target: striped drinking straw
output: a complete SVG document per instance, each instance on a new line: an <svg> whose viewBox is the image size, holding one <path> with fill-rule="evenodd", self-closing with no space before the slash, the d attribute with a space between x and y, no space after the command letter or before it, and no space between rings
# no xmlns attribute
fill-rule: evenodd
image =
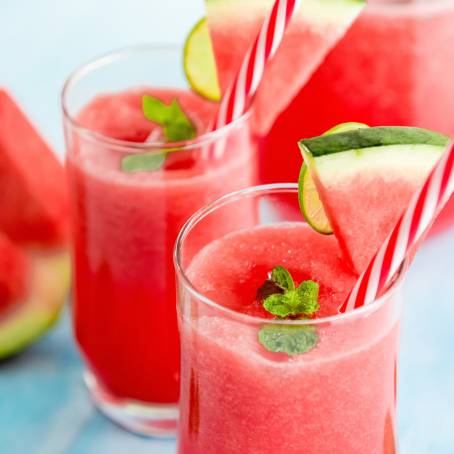
<svg viewBox="0 0 454 454"><path fill-rule="evenodd" d="M355 285L348 298L340 308L340 312L344 313L372 303L388 286L399 269L429 228L454 192L454 144L451 143L442 157L431 172L419 191L415 194L409 206Z"/></svg>
<svg viewBox="0 0 454 454"><path fill-rule="evenodd" d="M301 0L276 0L270 12L264 21L259 32L252 45L246 53L238 72L223 96L217 115L211 126L211 130L215 130L230 123L239 118L246 112L259 86L268 63L273 57L282 41L285 31L298 7ZM215 156L222 152L222 147L216 147Z"/></svg>

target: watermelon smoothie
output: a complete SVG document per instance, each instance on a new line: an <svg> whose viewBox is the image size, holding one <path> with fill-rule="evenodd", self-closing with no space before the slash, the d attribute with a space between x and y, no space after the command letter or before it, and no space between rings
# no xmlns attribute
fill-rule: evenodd
<svg viewBox="0 0 454 454"><path fill-rule="evenodd" d="M172 261L173 245L179 230L192 213L210 201L228 191L248 186L254 181L254 145L249 132L249 114L232 124L213 133L205 133L217 106L184 89L136 87L106 92L93 93L84 104L79 102L72 117L67 116L65 122L68 151L67 163L72 201L74 282L74 327L76 338L89 370L87 383L101 409L125 426L140 432L159 434L174 428L175 424L162 423L162 419L174 419L179 387L179 346L175 305L175 282ZM144 118L141 101L144 94L156 97L168 104L175 98L196 127L198 136L192 141L168 144L163 140L161 128ZM168 150L163 166L155 171L126 172L121 168L124 158L145 153L160 153ZM236 220L230 216L219 226L213 226L203 234L207 239L216 236ZM159 415L149 417L155 421L161 419L160 426L149 421L146 409L159 406ZM214 156L212 149L217 145L224 153ZM141 412L136 412L127 404L132 402ZM126 409L123 416L117 409Z"/></svg>
<svg viewBox="0 0 454 454"><path fill-rule="evenodd" d="M454 72L454 49L450 44L454 39L454 0L399 1L395 0L370 0L363 12L286 110L277 120L263 144L260 174L262 182L295 181L300 158L294 151L294 143L303 137L312 137L320 134L336 124L351 121L363 122L371 126L390 125L416 126L430 129L454 136L454 95L450 78L445 75ZM454 199L436 223L436 231L454 222Z"/></svg>
<svg viewBox="0 0 454 454"><path fill-rule="evenodd" d="M400 279L389 292L371 307L340 316L338 310L357 278L346 266L335 238L318 234L304 223L286 220L280 205L287 207L298 192L292 185L261 186L255 191L233 196L196 214L183 230L177 242L176 264L179 281L179 316L182 353L179 440L179 454L220 453L224 454L246 452L251 454L284 453L394 453L396 449L394 433L396 374L400 303ZM257 300L256 292L276 265L286 266L297 283L310 278L320 284L319 309L314 319L274 321ZM206 245L193 256L191 243L201 223L218 211L218 215L229 203L239 207L251 196L266 213L255 226L234 230ZM299 329L315 328L319 341L314 349L295 356L269 351L258 341L258 333L265 327L283 325Z"/></svg>

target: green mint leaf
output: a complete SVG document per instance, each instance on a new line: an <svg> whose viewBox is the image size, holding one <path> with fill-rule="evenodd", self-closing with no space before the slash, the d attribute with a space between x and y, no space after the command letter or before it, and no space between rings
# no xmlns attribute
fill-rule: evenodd
<svg viewBox="0 0 454 454"><path fill-rule="evenodd" d="M292 306L288 303L289 297L288 299L288 294L273 294L266 298L264 302L263 301L263 306L267 312L279 317L284 318L292 314Z"/></svg>
<svg viewBox="0 0 454 454"><path fill-rule="evenodd" d="M311 315L317 311L320 307L318 302L319 286L318 284L312 281L304 281L297 289L288 291L282 294L273 294L267 297L263 303L263 307L270 313L280 318L293 317L299 315Z"/></svg>
<svg viewBox="0 0 454 454"><path fill-rule="evenodd" d="M264 283L257 291L256 298L262 301L266 299L270 296L274 294L283 294L287 291L295 288L294 282L292 277L288 270L281 266L276 266L272 271L269 278Z"/></svg>
<svg viewBox="0 0 454 454"><path fill-rule="evenodd" d="M159 169L164 165L166 157L164 153L148 153L132 154L124 157L121 162L121 171L129 173L143 171L155 171Z"/></svg>
<svg viewBox="0 0 454 454"><path fill-rule="evenodd" d="M271 280L279 285L283 289L289 291L295 289L295 285L292 277L289 271L285 268L281 266L276 266L278 267L273 268L271 275Z"/></svg>
<svg viewBox="0 0 454 454"><path fill-rule="evenodd" d="M300 308L301 304L299 295L294 289L283 294L276 294L272 295L265 299L263 303L263 307L270 313L278 317L283 318L297 315L301 313Z"/></svg>
<svg viewBox="0 0 454 454"><path fill-rule="evenodd" d="M184 112L176 99L173 99L170 105L170 109L171 121L164 124L164 133L169 141L175 142L180 141L188 140L192 139L196 137L196 129L194 125L187 116Z"/></svg>
<svg viewBox="0 0 454 454"><path fill-rule="evenodd" d="M267 279L264 283L257 291L256 295L256 299L260 301L263 301L273 294L282 294L286 291L280 287L277 283L269 279Z"/></svg>
<svg viewBox="0 0 454 454"><path fill-rule="evenodd" d="M318 301L319 295L319 284L311 280L307 280L302 282L299 286L296 291L298 293L300 300L300 305L301 313L308 315L310 315L321 309Z"/></svg>
<svg viewBox="0 0 454 454"><path fill-rule="evenodd" d="M159 99L157 98L146 95L142 96L142 108L144 116L149 120L154 122L162 126L168 121L170 120L171 116L169 111L169 107Z"/></svg>
<svg viewBox="0 0 454 454"><path fill-rule="evenodd" d="M278 325L267 325L260 329L258 336L259 341L265 349L271 352L279 352L286 353L290 356L306 353L316 347L319 339L316 328L312 326L300 326Z"/></svg>
<svg viewBox="0 0 454 454"><path fill-rule="evenodd" d="M162 126L166 140L170 142L175 142L193 139L196 135L196 127L185 113L176 99L173 99L169 106L157 98L146 95L144 95L142 99L142 104L143 112L146 118Z"/></svg>

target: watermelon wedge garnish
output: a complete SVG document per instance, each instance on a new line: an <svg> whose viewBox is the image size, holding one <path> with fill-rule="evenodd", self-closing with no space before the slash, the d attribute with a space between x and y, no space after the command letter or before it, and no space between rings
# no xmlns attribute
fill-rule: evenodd
<svg viewBox="0 0 454 454"><path fill-rule="evenodd" d="M375 127L348 131L301 140L299 144L306 164L313 178L326 214L346 257L350 261L356 272L361 273L388 235L409 203L413 195L426 178L444 151L449 138L441 134L419 128L401 127Z"/></svg>
<svg viewBox="0 0 454 454"><path fill-rule="evenodd" d="M366 3L362 0L304 0L293 18L280 47L267 69L254 102L255 128L259 134L267 134L278 114L282 112L305 83L329 51L345 33ZM257 34L264 19L272 7L274 0L205 0L208 21L222 93L226 90L238 70L246 52Z"/></svg>
<svg viewBox="0 0 454 454"><path fill-rule="evenodd" d="M0 359L15 354L38 338L57 320L65 301L69 286L69 260L67 250L68 207L67 186L64 168L52 151L19 107L5 91L0 89Z"/></svg>
<svg viewBox="0 0 454 454"><path fill-rule="evenodd" d="M64 169L52 151L14 101L5 91L0 89L0 227L14 242L37 245L60 245L66 240L68 224L68 204L67 189Z"/></svg>

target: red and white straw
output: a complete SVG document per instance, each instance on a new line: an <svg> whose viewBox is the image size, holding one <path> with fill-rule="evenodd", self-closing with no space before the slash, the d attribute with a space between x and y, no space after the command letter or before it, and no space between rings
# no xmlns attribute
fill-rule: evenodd
<svg viewBox="0 0 454 454"><path fill-rule="evenodd" d="M216 119L213 123L212 128L214 130L226 125L241 117L249 106L262 79L267 64L273 57L280 45L286 29L299 5L301 0L276 0L269 14L265 19L259 32L251 47L247 51L239 71L234 78L222 99Z"/></svg>
<svg viewBox="0 0 454 454"><path fill-rule="evenodd" d="M422 238L454 192L454 144L451 143L444 154L420 189L413 198L409 206L402 216L397 224L366 269L360 277L345 303L340 307L340 312L347 312L372 303L387 287L407 257Z"/></svg>

